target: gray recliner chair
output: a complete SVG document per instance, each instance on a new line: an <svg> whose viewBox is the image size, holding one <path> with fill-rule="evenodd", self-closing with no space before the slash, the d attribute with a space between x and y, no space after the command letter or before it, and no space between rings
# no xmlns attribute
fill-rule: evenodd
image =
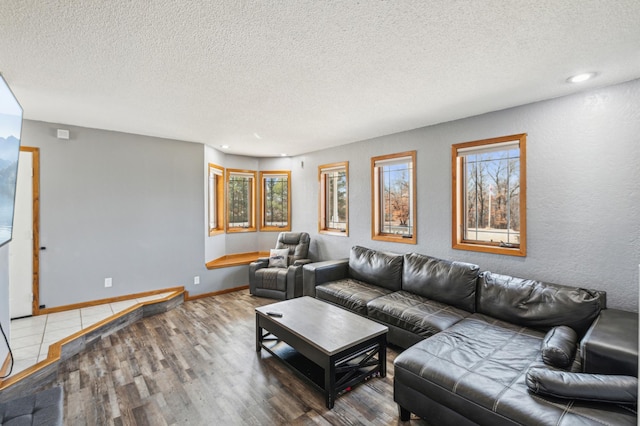
<svg viewBox="0 0 640 426"><path fill-rule="evenodd" d="M283 259L274 255L268 258L259 258L256 262L252 262L249 267L249 273L250 293L257 296L279 299L289 299L302 296L303 277L303 265L312 262L308 257L310 238L307 232L281 232L277 240L276 249L289 249L285 267ZM279 262L280 266L274 267Z"/></svg>

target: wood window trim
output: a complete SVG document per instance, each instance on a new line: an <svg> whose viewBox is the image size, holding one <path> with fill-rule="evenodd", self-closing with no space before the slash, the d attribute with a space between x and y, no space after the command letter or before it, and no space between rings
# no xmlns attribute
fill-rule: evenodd
<svg viewBox="0 0 640 426"><path fill-rule="evenodd" d="M208 167L208 180L207 185L211 184L210 178L213 170L217 171L219 173L213 173L215 177L215 186L216 210L215 214L216 218L216 227L210 227L211 209L210 197L211 191L208 185L208 224L209 236L214 236L225 232L225 223L224 219L225 205L225 178L224 180L225 172L224 167L209 162Z"/></svg>
<svg viewBox="0 0 640 426"><path fill-rule="evenodd" d="M257 232L256 219L256 188L257 172L252 170L236 169L226 169L225 176L226 199L225 206L226 204L225 213L225 225L227 233ZM230 177L235 174L251 175L252 178L250 199L251 205L249 216L250 223L248 227L229 227L229 213L228 190Z"/></svg>
<svg viewBox="0 0 640 426"><path fill-rule="evenodd" d="M318 168L318 177L320 188L319 214L318 231L321 234L348 237L349 233L349 162L347 161L320 165ZM346 208L346 223L344 231L338 229L328 228L326 225L326 184L322 174L331 169L344 169L346 180L346 194L347 199Z"/></svg>
<svg viewBox="0 0 640 426"><path fill-rule="evenodd" d="M259 176L260 180L261 206L260 210L261 214L260 231L269 232L276 232L291 231L291 174L290 170L280 170L278 171L260 171ZM287 225L282 227L276 226L269 226L265 224L266 217L265 212L266 203L265 197L266 193L264 185L264 178L271 176L287 176Z"/></svg>
<svg viewBox="0 0 640 426"><path fill-rule="evenodd" d="M526 256L526 140L527 133L519 134L462 143L452 145L452 244L452 248L455 249L523 257ZM464 184L464 179L461 175L463 160L458 154L459 149L507 142L519 140L520 158L520 198L519 202L520 238L519 247L503 247L498 243L488 243L470 242L463 239L464 206L462 185Z"/></svg>
<svg viewBox="0 0 640 426"><path fill-rule="evenodd" d="M372 205L371 212L372 240L401 243L410 244L417 244L417 175L416 150L374 157L371 158L371 195ZM376 173L376 162L388 160L410 156L412 163L412 172L411 181L412 187L411 192L412 200L411 211L413 223L412 222L413 231L411 237L380 232L380 205L379 184L380 178L379 173Z"/></svg>

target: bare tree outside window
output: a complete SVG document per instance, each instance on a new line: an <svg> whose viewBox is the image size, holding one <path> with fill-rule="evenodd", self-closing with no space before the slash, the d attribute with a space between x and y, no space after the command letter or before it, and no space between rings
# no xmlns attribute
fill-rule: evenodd
<svg viewBox="0 0 640 426"><path fill-rule="evenodd" d="M227 169L227 232L256 231L255 218L255 177L256 173L252 171L245 171L233 170Z"/></svg>
<svg viewBox="0 0 640 426"><path fill-rule="evenodd" d="M465 159L465 178L467 182L466 214L465 223L465 239L487 242L501 242L507 244L519 244L520 233L519 190L520 185L519 166L519 148L495 152L467 155Z"/></svg>
<svg viewBox="0 0 640 426"><path fill-rule="evenodd" d="M342 162L319 166L320 188L320 213L319 232L344 236L348 235L348 162Z"/></svg>
<svg viewBox="0 0 640 426"><path fill-rule="evenodd" d="M283 231L290 230L290 171L267 171L265 172L260 172L260 176L262 184L262 217L261 230L266 231L272 230Z"/></svg>
<svg viewBox="0 0 640 426"><path fill-rule="evenodd" d="M415 198L416 190L415 163L416 151L404 152L406 153L395 154L372 158L372 190L374 195L372 220L373 224L372 231L372 238L377 240L392 241L416 244L416 202Z"/></svg>
<svg viewBox="0 0 640 426"><path fill-rule="evenodd" d="M526 134L522 134L452 145L452 166L454 170L453 195L453 248L521 256L526 255L526 197L525 186Z"/></svg>

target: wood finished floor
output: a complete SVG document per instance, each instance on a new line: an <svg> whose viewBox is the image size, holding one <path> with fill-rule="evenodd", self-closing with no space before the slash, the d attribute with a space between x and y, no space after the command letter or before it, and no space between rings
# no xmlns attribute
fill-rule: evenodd
<svg viewBox="0 0 640 426"><path fill-rule="evenodd" d="M128 327L100 340L91 347L60 364L57 382L64 387L65 425L273 425L284 424L307 425L427 425L423 420L416 418L409 423L400 423L393 397L393 361L399 352L394 348L388 348L387 377L371 379L338 398L332 411L325 408L323 395L291 372L287 367L264 351L259 354L255 350L255 307L267 304L274 300L250 296L246 290L187 302L171 311L142 319Z"/></svg>

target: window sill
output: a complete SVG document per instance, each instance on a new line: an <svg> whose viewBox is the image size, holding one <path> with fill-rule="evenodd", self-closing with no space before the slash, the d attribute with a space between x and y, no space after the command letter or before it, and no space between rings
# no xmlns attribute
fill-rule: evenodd
<svg viewBox="0 0 640 426"><path fill-rule="evenodd" d="M208 270L236 266L247 265L255 261L261 257L269 257L269 252L248 252L246 253L241 253L229 254L213 260L205 264Z"/></svg>
<svg viewBox="0 0 640 426"><path fill-rule="evenodd" d="M380 235L373 235L372 238L373 240L391 242L409 244L417 244L417 240L415 235L407 238L400 236L390 235L386 235L382 234Z"/></svg>
<svg viewBox="0 0 640 426"><path fill-rule="evenodd" d="M348 231L344 231L324 230L319 230L319 232L320 234L336 236L344 237L348 237Z"/></svg>
<svg viewBox="0 0 640 426"><path fill-rule="evenodd" d="M492 245L474 244L459 242L452 245L453 250L454 249L488 253L505 255L522 257L526 257L526 248L523 246L513 248L496 246Z"/></svg>
<svg viewBox="0 0 640 426"><path fill-rule="evenodd" d="M255 232L258 230L254 227L250 227L252 228L229 228L225 231L228 233L236 233L251 232Z"/></svg>
<svg viewBox="0 0 640 426"><path fill-rule="evenodd" d="M261 227L260 230L262 232L284 232L291 231L291 226L276 227L272 226L264 226L266 227Z"/></svg>

